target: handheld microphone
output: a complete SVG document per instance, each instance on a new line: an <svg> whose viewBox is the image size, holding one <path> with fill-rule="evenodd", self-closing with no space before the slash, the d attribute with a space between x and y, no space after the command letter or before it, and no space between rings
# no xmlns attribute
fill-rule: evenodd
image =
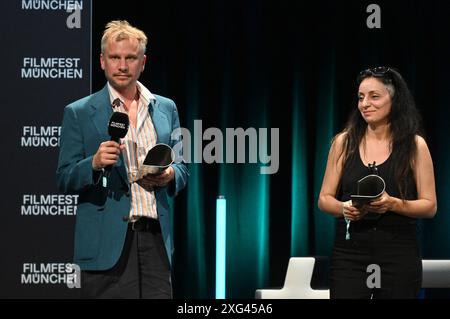
<svg viewBox="0 0 450 319"><path fill-rule="evenodd" d="M129 127L129 118L127 114L126 113L118 112L114 112L111 117L109 121L108 128L108 133L111 137L111 140L116 142L119 143L121 138L125 137L128 131Z"/></svg>
<svg viewBox="0 0 450 319"><path fill-rule="evenodd" d="M128 132L129 126L129 118L126 113L118 112L114 112L110 118L108 126L108 133L111 137L111 141L116 141L114 142L120 143L120 138L124 138ZM113 165L105 166L105 176L108 177Z"/></svg>

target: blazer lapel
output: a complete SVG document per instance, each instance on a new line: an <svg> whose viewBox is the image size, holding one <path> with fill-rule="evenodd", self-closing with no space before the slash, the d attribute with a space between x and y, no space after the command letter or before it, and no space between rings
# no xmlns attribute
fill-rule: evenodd
<svg viewBox="0 0 450 319"><path fill-rule="evenodd" d="M92 113L91 114L91 118L102 140L107 137L109 137L108 130L108 126L109 120L113 112L111 106L109 102L109 93L106 85L99 93L99 95L94 99L92 99L91 106Z"/></svg>
<svg viewBox="0 0 450 319"><path fill-rule="evenodd" d="M159 110L159 105L161 103L157 100L152 100L152 101L149 105L149 112L152 119L153 125L155 129L157 137L156 144L161 143L164 135L168 130L168 129L165 124L167 123L167 119L164 113Z"/></svg>

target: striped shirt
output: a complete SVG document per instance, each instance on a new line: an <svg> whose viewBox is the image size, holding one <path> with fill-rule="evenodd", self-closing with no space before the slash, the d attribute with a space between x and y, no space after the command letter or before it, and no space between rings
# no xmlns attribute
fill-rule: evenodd
<svg viewBox="0 0 450 319"><path fill-rule="evenodd" d="M139 180L146 174L145 170L142 164L149 150L155 146L157 138L156 132L150 115L148 111L148 107L152 100L156 100L149 90L139 82L137 82L137 87L139 94L136 127L130 126L126 136L121 140L125 147L123 154L124 159L131 191L131 208L129 214L131 222L141 217L158 218L156 204L155 192L152 190L147 190L139 184ZM120 106L114 108L115 111L127 113L123 102L123 98L108 82L111 104L118 97L121 101Z"/></svg>

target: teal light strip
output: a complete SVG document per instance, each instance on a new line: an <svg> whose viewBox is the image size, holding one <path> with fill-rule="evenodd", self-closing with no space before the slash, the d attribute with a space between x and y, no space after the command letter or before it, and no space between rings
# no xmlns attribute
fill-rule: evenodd
<svg viewBox="0 0 450 319"><path fill-rule="evenodd" d="M255 178L259 186L256 194L254 198L257 199L257 203L255 207L255 213L254 217L257 226L256 231L257 240L256 244L257 250L257 286L263 286L268 284L269 270L269 207L270 203L269 186L269 178L265 175L258 174L260 175Z"/></svg>
<svg viewBox="0 0 450 319"><path fill-rule="evenodd" d="M314 168L314 218L315 250L315 254L324 256L331 255L334 240L335 224L335 219L324 213L318 209L317 202L321 187L327 161L328 155L335 129L335 76L334 51L328 53L327 59L321 64L325 66L320 71L319 97L317 107L317 113L322 115L316 118L315 127L315 137L316 141Z"/></svg>
<svg viewBox="0 0 450 319"><path fill-rule="evenodd" d="M216 203L216 292L215 290L216 299L225 299L226 279L226 200L224 196L218 196Z"/></svg>

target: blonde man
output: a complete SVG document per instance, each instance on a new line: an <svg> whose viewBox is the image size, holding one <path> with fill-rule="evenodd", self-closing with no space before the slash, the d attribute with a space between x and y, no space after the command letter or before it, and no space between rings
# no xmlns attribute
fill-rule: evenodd
<svg viewBox="0 0 450 319"><path fill-rule="evenodd" d="M173 146L181 141L171 139L171 133L180 126L177 109L172 100L151 93L138 79L145 67L147 38L144 32L132 26L126 21L111 21L106 26L101 42L100 62L108 82L102 90L70 104L65 108L60 143L60 152L57 173L58 188L65 194L79 194L75 232L74 262L80 266L82 271L81 279L82 297L89 298L171 298L171 260L173 248L168 200L168 196L174 196L185 187L188 173L183 162L174 163L158 175L148 174L142 164L148 151L156 144L161 143ZM119 143L111 139L108 133L108 123L113 112L127 113L129 120L129 129Z"/></svg>

